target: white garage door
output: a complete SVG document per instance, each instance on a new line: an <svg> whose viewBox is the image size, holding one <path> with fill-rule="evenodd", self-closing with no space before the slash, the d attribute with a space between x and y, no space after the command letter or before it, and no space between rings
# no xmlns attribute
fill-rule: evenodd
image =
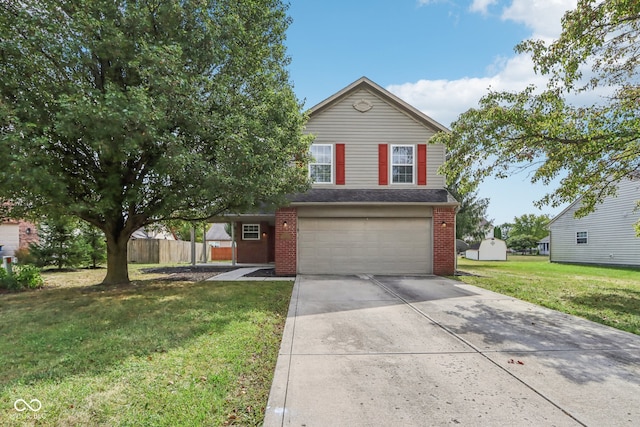
<svg viewBox="0 0 640 427"><path fill-rule="evenodd" d="M299 272L306 274L360 273L383 274L416 274L432 272L431 240L431 221L427 218L299 218L298 253Z"/></svg>

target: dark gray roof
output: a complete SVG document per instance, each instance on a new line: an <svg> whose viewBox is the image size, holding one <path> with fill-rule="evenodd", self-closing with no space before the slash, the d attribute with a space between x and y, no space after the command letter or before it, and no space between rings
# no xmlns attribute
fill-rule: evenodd
<svg viewBox="0 0 640 427"><path fill-rule="evenodd" d="M457 204L454 198L445 189L332 189L321 189L315 188L307 192L290 196L290 201L295 204L300 203L422 203L445 204Z"/></svg>
<svg viewBox="0 0 640 427"><path fill-rule="evenodd" d="M231 241L231 236L226 232L225 225L227 224L221 223L214 223L207 232L206 237L206 241Z"/></svg>

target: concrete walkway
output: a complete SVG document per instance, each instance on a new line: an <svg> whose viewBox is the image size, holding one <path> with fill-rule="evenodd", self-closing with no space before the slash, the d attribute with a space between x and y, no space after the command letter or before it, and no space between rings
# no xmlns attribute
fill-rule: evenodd
<svg viewBox="0 0 640 427"><path fill-rule="evenodd" d="M451 280L435 277L299 276L295 284L265 419L265 426L430 426L453 425L480 426L631 426L640 425L640 337Z"/></svg>
<svg viewBox="0 0 640 427"><path fill-rule="evenodd" d="M262 268L263 267L248 267L244 268L238 268L234 270L222 273L221 273L206 280L208 281L223 281L238 280L247 274L250 274Z"/></svg>
<svg viewBox="0 0 640 427"><path fill-rule="evenodd" d="M232 281L236 280L251 281L284 281L295 280L295 277L284 277L280 276L266 277L245 277L245 276L261 269L274 268L270 266L259 266L257 267L246 267L238 268L234 270L222 273L221 273L206 280L209 281Z"/></svg>

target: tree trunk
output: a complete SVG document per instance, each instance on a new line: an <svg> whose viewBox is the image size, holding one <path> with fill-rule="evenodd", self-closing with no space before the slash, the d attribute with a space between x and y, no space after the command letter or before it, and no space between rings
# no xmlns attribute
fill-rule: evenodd
<svg viewBox="0 0 640 427"><path fill-rule="evenodd" d="M122 232L118 233L105 233L107 248L107 273L102 283L105 284L126 284L130 283L128 274L127 247L129 236L125 233Z"/></svg>

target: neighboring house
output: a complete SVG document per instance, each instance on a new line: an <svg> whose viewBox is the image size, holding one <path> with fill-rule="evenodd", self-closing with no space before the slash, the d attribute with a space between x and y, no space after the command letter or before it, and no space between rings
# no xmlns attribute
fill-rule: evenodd
<svg viewBox="0 0 640 427"><path fill-rule="evenodd" d="M500 239L490 238L482 241L477 247L473 246L465 252L465 257L472 260L491 261L507 261L507 249L506 242Z"/></svg>
<svg viewBox="0 0 640 427"><path fill-rule="evenodd" d="M445 159L445 146L427 143L435 133L448 131L445 127L371 81L363 77L312 108L306 130L316 137L310 151L313 159L308 167L313 186L307 193L290 196L290 204L271 214L228 216L213 220L234 221L238 263L274 262L277 275L370 273L375 274L428 274L449 275L455 272L455 210L458 204L445 189L445 178L436 172Z"/></svg>
<svg viewBox="0 0 640 427"><path fill-rule="evenodd" d="M231 236L226 232L226 223L213 223L209 229L206 234L206 238L207 244L211 247L219 248L230 247L232 246L232 240Z"/></svg>
<svg viewBox="0 0 640 427"><path fill-rule="evenodd" d="M550 251L550 237L548 236L544 238L537 242L538 246L538 250L540 255L549 255Z"/></svg>
<svg viewBox="0 0 640 427"><path fill-rule="evenodd" d="M131 240L144 239L169 240L176 240L176 238L172 232L163 227L150 227L148 228L141 228L135 231L131 236Z"/></svg>
<svg viewBox="0 0 640 427"><path fill-rule="evenodd" d="M494 232L495 228L489 221L482 217L479 222L475 231L477 234L475 235L468 235L462 236L462 240L466 242L477 242L479 238L489 239L495 237ZM478 234L482 234L485 237L479 237Z"/></svg>
<svg viewBox="0 0 640 427"><path fill-rule="evenodd" d="M480 223L480 229L484 231L485 235L485 239L491 239L495 237L494 233L495 227L488 221L484 218L483 218Z"/></svg>
<svg viewBox="0 0 640 427"><path fill-rule="evenodd" d="M616 197L607 197L602 204L597 205L594 212L582 218L575 218L574 214L581 205L579 199L554 218L549 222L550 236L550 262L634 266L640 266L640 238L636 236L634 224L640 221L640 212L637 208L637 202L640 197L640 179L623 180L618 186Z"/></svg>
<svg viewBox="0 0 640 427"><path fill-rule="evenodd" d="M0 256L14 256L16 249L28 248L31 243L38 243L39 241L37 230L37 226L33 223L21 220L3 220L0 226Z"/></svg>
<svg viewBox="0 0 640 427"><path fill-rule="evenodd" d="M213 223L205 235L207 244L209 248L211 260L233 260L232 247L232 237L226 232L226 223Z"/></svg>

